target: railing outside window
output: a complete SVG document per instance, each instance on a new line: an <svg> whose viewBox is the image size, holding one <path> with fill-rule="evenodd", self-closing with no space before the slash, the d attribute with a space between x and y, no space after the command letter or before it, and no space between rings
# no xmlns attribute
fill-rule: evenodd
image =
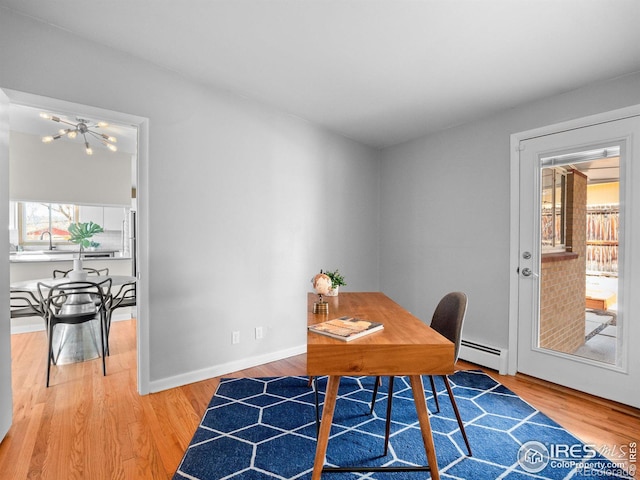
<svg viewBox="0 0 640 480"><path fill-rule="evenodd" d="M588 272L617 275L618 271L618 246L619 224L619 205L599 205L597 206L588 206L587 211L587 235L586 268Z"/></svg>

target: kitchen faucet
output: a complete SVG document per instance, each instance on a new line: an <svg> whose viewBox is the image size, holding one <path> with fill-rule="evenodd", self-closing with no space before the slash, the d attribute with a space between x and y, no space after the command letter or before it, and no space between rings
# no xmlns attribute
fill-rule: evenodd
<svg viewBox="0 0 640 480"><path fill-rule="evenodd" d="M50 251L53 250L52 240L52 236L50 231L47 230L47 231L42 232L41 236L40 234L40 240L42 240L43 239L45 234L48 234L49 238L49 249Z"/></svg>

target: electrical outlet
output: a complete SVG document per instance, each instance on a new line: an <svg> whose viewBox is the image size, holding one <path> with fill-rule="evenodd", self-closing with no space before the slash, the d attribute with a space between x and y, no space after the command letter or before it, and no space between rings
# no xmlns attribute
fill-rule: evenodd
<svg viewBox="0 0 640 480"><path fill-rule="evenodd" d="M262 339L264 335L263 328L264 327L256 327L255 330L255 338L258 339Z"/></svg>
<svg viewBox="0 0 640 480"><path fill-rule="evenodd" d="M232 334L232 344L239 344L240 342L240 332L238 331L233 331Z"/></svg>

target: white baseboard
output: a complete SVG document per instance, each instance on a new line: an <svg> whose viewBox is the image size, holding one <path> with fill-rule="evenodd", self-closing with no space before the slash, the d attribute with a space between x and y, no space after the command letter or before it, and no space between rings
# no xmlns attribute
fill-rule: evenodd
<svg viewBox="0 0 640 480"><path fill-rule="evenodd" d="M306 344L287 349L242 359L227 363L213 366L198 370L149 382L149 388L150 393L154 393L209 379L271 362L306 353Z"/></svg>
<svg viewBox="0 0 640 480"><path fill-rule="evenodd" d="M41 325L35 324L31 324L20 326L11 326L11 334L18 334L35 332L40 331L45 331L44 325L40 324ZM42 323L44 321L41 319L38 320Z"/></svg>

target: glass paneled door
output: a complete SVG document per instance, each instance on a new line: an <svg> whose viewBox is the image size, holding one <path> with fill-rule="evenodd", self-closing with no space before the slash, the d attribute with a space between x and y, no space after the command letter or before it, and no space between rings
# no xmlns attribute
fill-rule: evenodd
<svg viewBox="0 0 640 480"><path fill-rule="evenodd" d="M640 208L633 190L640 192L640 166L635 166L640 150L640 117L634 117L537 137L520 142L519 186L520 198L518 293L518 347L517 370L530 375L635 406L640 406L640 356L637 344L640 339L640 303L630 292L639 291L640 281L632 272L639 272L640 241L632 242L633 232L640 228Z"/></svg>

